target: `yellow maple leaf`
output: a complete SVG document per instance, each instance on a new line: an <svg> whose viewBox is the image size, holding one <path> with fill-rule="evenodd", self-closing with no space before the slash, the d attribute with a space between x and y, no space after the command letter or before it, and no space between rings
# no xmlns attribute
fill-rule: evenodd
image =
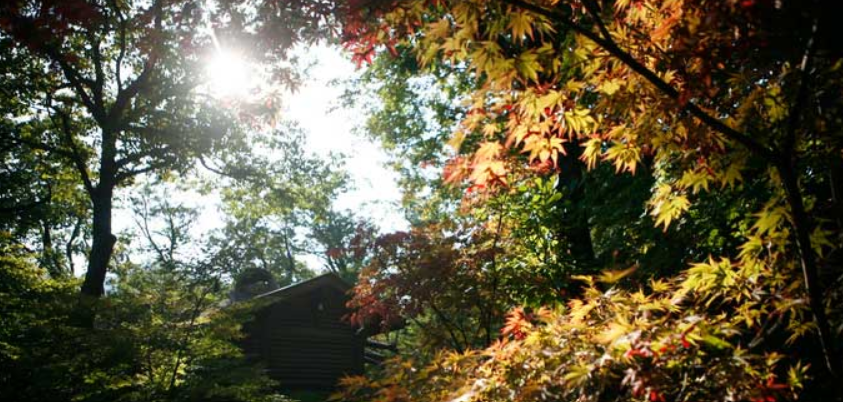
<svg viewBox="0 0 843 402"><path fill-rule="evenodd" d="M583 144L584 149L580 158L581 160L585 162L589 170L593 169L596 165L598 159L602 153L602 147L603 141L598 137L592 137Z"/></svg>
<svg viewBox="0 0 843 402"><path fill-rule="evenodd" d="M510 19L507 28L511 31L514 38L519 39L523 38L525 35L533 39L533 32L532 25L533 19L530 13L522 11L510 13Z"/></svg>

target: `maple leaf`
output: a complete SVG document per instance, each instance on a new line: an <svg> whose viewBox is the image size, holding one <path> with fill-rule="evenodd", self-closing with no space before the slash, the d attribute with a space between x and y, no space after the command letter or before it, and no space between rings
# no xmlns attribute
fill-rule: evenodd
<svg viewBox="0 0 843 402"><path fill-rule="evenodd" d="M489 123L483 126L483 134L488 138L493 138L498 131L498 129L497 124L491 123Z"/></svg>
<svg viewBox="0 0 843 402"><path fill-rule="evenodd" d="M690 208L690 202L685 195L674 193L673 188L667 184L661 184L658 187L653 199L650 203L653 208L650 215L656 218L656 226L663 226L665 232L672 221L679 217L679 216Z"/></svg>
<svg viewBox="0 0 843 402"><path fill-rule="evenodd" d="M602 148L603 140L598 136L594 136L582 144L583 150L579 160L585 162L589 170L593 169L596 165L599 158L602 153Z"/></svg>
<svg viewBox="0 0 843 402"><path fill-rule="evenodd" d="M522 39L525 35L532 39L533 39L532 18L530 14L524 11L511 13L509 22L507 26L511 31L514 38Z"/></svg>
<svg viewBox="0 0 843 402"><path fill-rule="evenodd" d="M543 70L538 61L538 55L533 51L525 51L519 55L516 61L516 67L519 73L526 78L532 81L538 81L538 73Z"/></svg>
<svg viewBox="0 0 843 402"><path fill-rule="evenodd" d="M636 264L626 269L620 270L605 270L596 278L600 282L610 284L617 282L636 271L638 267Z"/></svg>
<svg viewBox="0 0 843 402"><path fill-rule="evenodd" d="M613 161L615 167L617 172L627 171L634 174L636 170L638 162L640 161L640 149L630 144L626 144L618 142L608 148L605 156L607 160Z"/></svg>
<svg viewBox="0 0 843 402"><path fill-rule="evenodd" d="M616 80L607 80L602 83L598 88L598 90L608 95L612 95L620 89L620 83Z"/></svg>
<svg viewBox="0 0 843 402"><path fill-rule="evenodd" d="M532 327L530 320L530 315L526 313L523 307L517 307L507 314L504 326L501 329L501 334L507 336L511 336L518 340L522 339L526 336L526 332Z"/></svg>
<svg viewBox="0 0 843 402"><path fill-rule="evenodd" d="M743 177L741 171L743 167L743 163L731 162L719 178L721 183L721 188L729 187L730 188L734 188L738 183L743 181Z"/></svg>
<svg viewBox="0 0 843 402"><path fill-rule="evenodd" d="M483 142L475 153L475 161L481 161L494 159L498 158L500 154L504 147L498 142L492 141L486 141L488 142Z"/></svg>

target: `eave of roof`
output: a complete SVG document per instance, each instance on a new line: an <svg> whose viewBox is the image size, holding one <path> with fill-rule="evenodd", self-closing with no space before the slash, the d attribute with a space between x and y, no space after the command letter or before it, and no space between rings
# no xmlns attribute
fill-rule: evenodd
<svg viewBox="0 0 843 402"><path fill-rule="evenodd" d="M272 291L255 296L252 300L268 298L278 298L282 299L288 297L304 293L322 286L331 286L344 293L349 291L352 287L335 273L327 273L322 275L303 281L292 284Z"/></svg>

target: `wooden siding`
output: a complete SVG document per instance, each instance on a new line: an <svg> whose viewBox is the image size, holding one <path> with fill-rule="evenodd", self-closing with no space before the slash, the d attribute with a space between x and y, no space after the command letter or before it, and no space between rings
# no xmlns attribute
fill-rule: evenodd
<svg viewBox="0 0 843 402"><path fill-rule="evenodd" d="M256 314L256 319L246 327L247 337L244 346L247 354L261 362L271 377L279 382L283 388L298 389L332 389L343 375L361 374L363 369L363 352L365 339L356 333L355 329L342 319L348 312L345 306L347 297L343 291L331 286L318 286L306 292L283 298L265 307Z"/></svg>

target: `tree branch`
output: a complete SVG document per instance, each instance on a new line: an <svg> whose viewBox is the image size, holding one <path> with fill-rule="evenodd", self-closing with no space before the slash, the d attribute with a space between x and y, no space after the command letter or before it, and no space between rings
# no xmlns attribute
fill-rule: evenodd
<svg viewBox="0 0 843 402"><path fill-rule="evenodd" d="M162 154L166 152L169 148L165 147L163 148L157 148L153 149L135 153L128 155L120 159L115 162L118 169L123 168L133 163L138 163L144 158Z"/></svg>
<svg viewBox="0 0 843 402"><path fill-rule="evenodd" d="M667 97L678 102L681 94L673 87L662 79L653 71L642 64L629 53L620 48L611 37L604 38L587 28L573 22L568 15L533 4L523 0L502 0L503 2L546 17L561 23L594 42L641 76L653 85ZM684 106L678 105L712 129L722 134L729 139L741 144L749 150L770 161L775 159L775 153L745 133L738 131L716 118L710 115L692 102L687 102ZM602 22L594 21L599 26Z"/></svg>
<svg viewBox="0 0 843 402"><path fill-rule="evenodd" d="M158 52L153 45L153 49L149 57L144 64L144 68L137 78L132 82L123 90L118 92L116 99L108 114L108 120L114 127L121 126L120 121L123 113L128 104L148 83L158 60ZM162 1L158 0L153 5L155 22L154 20L155 33L159 33L162 29L163 10ZM121 45L121 52L118 60L122 61L122 56L124 52L124 45ZM160 42L160 39L155 40Z"/></svg>
<svg viewBox="0 0 843 402"><path fill-rule="evenodd" d="M95 78L92 84L92 89L93 101L102 108L104 104L104 96L105 74L103 68L103 61L100 46L101 42L95 33L89 30L86 33L91 48L92 56L92 60L94 67Z"/></svg>
<svg viewBox="0 0 843 402"><path fill-rule="evenodd" d="M118 41L119 51L115 63L115 76L117 87L117 93L119 93L123 90L122 75L122 65L126 50L126 20L116 0L111 0L110 2L118 19L118 27L119 31L118 36Z"/></svg>
<svg viewBox="0 0 843 402"><path fill-rule="evenodd" d="M149 216L148 199L143 195L140 200L140 204L133 208L135 214L140 216L140 219L135 220L138 227L145 236L147 241L156 253L161 263L165 265L173 262L172 260L167 258L167 256L155 240L149 227L148 222L150 218Z"/></svg>
<svg viewBox="0 0 843 402"><path fill-rule="evenodd" d="M151 163L143 168L125 170L121 171L115 175L115 183L120 183L125 180L138 175L151 172L157 170L165 168L168 164L165 162L161 162L159 163Z"/></svg>
<svg viewBox="0 0 843 402"><path fill-rule="evenodd" d="M106 115L102 106L97 104L91 97L83 85L84 79L52 45L45 48L48 56L59 65L64 75L76 93L80 96L83 104L100 125L105 121Z"/></svg>
<svg viewBox="0 0 843 402"><path fill-rule="evenodd" d="M82 216L81 215L77 217L76 222L65 247L65 253L67 260L69 275L73 276L75 269L73 261L73 245L79 235L80 230L83 222Z"/></svg>
<svg viewBox="0 0 843 402"><path fill-rule="evenodd" d="M781 151L786 153L790 153L795 145L799 123L801 119L801 113L807 101L808 93L808 89L810 85L810 71L815 50L815 39L818 28L819 18L815 17L812 24L811 32L806 45L805 51L802 58L799 69L800 75L800 81L795 101L791 106L789 113L786 138Z"/></svg>
<svg viewBox="0 0 843 402"><path fill-rule="evenodd" d="M70 125L69 118L66 113L58 110L54 111L59 115L61 122L61 126L60 131L62 132L64 140L71 151L69 156L81 177L85 188L89 195L93 196L95 191L95 187L92 182L83 156L81 154L76 146Z"/></svg>

